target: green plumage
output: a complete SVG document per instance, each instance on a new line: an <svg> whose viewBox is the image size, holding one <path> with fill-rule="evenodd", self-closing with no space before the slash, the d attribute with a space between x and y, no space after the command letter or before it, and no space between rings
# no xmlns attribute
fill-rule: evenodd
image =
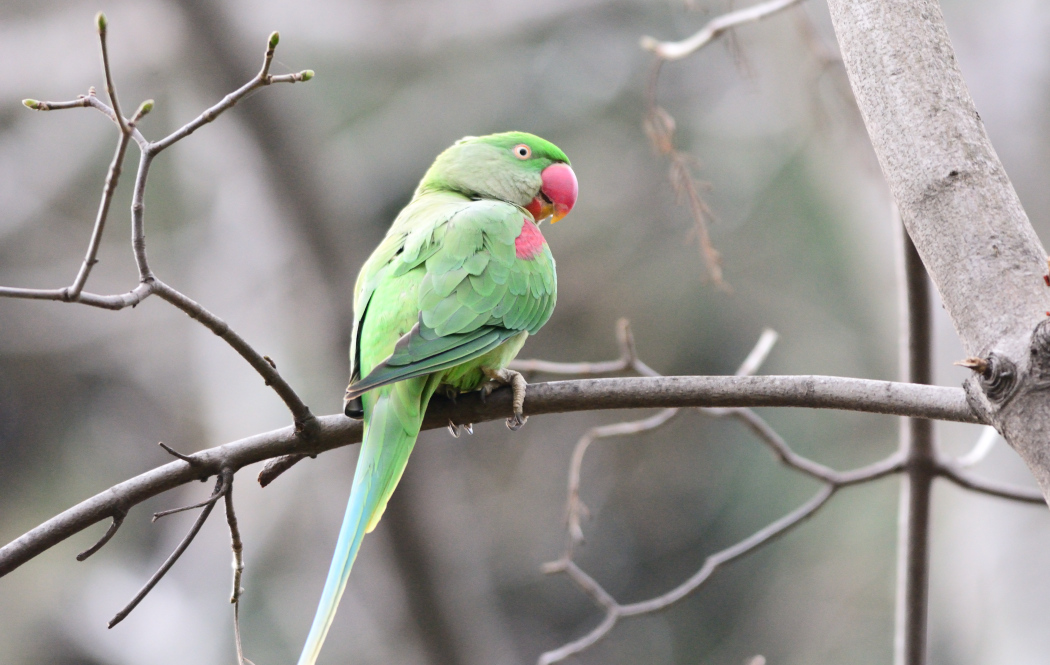
<svg viewBox="0 0 1050 665"><path fill-rule="evenodd" d="M534 219L524 207L540 194L541 171L552 163L569 161L556 146L530 134L515 132L462 140L440 155L361 271L354 290L355 319L350 353L352 382L346 394L348 416L363 413L365 431L346 516L321 601L299 664L313 664L338 604L363 534L372 530L378 522L402 474L418 434L428 402L437 390L459 392L477 390L517 354L529 334L535 334L550 317L556 302L555 262L545 242L532 254L520 258L514 242ZM511 152L523 143L531 149L527 160Z"/></svg>

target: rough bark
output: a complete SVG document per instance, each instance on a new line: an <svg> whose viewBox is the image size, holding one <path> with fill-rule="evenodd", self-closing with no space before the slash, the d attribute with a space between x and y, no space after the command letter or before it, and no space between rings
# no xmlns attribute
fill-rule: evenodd
<svg viewBox="0 0 1050 665"><path fill-rule="evenodd" d="M934 0L829 0L831 15L847 72L879 162L905 225L939 293L968 354L985 360L967 383L968 398L985 419L994 424L1030 467L1045 496L1050 496L1050 414L1045 389L1050 383L1050 334L1033 334L1034 327L1043 332L1050 305L1050 290L1044 283L1048 259L992 146L959 69L939 4Z"/></svg>

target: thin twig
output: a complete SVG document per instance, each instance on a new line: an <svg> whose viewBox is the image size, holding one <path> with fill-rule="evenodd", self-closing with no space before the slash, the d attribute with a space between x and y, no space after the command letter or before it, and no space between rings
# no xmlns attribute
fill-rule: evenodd
<svg viewBox="0 0 1050 665"><path fill-rule="evenodd" d="M108 169L95 223L84 260L74 282L68 289L68 299L76 300L83 288L94 265L98 262L97 256L110 205L117 186L127 148L131 138L131 124L126 121L121 114L114 82L111 74L106 40L107 22L103 13L99 12L96 19L98 28L106 88L120 132L120 138L112 161ZM143 105L136 115L136 123L152 106Z"/></svg>
<svg viewBox="0 0 1050 665"><path fill-rule="evenodd" d="M979 493L1020 502L1046 506L1046 500L1039 490L999 482L983 478L950 461L942 461L937 470L938 474L950 480L959 486Z"/></svg>
<svg viewBox="0 0 1050 665"><path fill-rule="evenodd" d="M620 350L620 357L614 360L594 362L573 362L569 363L555 362L538 359L515 359L509 363L508 368L522 373L542 373L578 376L592 376L620 372L630 368L637 359L629 319L622 318L617 321L616 328L618 346Z"/></svg>
<svg viewBox="0 0 1050 665"><path fill-rule="evenodd" d="M275 31L268 39L263 65L258 75L240 88L224 97L221 101L202 112L199 116L168 136L150 145L149 152L155 155L209 123L257 88L275 83L292 83L311 80L315 73L311 70L305 70L292 74L274 76L268 73L273 54L279 40L279 34Z"/></svg>
<svg viewBox="0 0 1050 665"><path fill-rule="evenodd" d="M229 470L224 470L224 474L228 475L228 486L225 495L225 505L227 520L231 538L232 565L233 571L232 591L230 601L233 605L234 617L234 631L236 651L239 665L252 662L244 658L239 621L239 601L244 590L241 586L242 575L244 570L243 547L233 502L233 472Z"/></svg>
<svg viewBox="0 0 1050 665"><path fill-rule="evenodd" d="M659 105L657 99L659 75L663 59L656 59L651 67L646 88L646 113L643 123L643 128L654 150L670 160L669 179L679 203L683 198L687 201L694 224L694 230L697 235L709 279L717 287L728 291L729 287L723 280L720 253L713 247L708 230L708 220L712 218L712 213L700 194L698 185L692 171L700 165L698 159L675 148L676 124L672 115Z"/></svg>
<svg viewBox="0 0 1050 665"><path fill-rule="evenodd" d="M192 299L155 278L153 288L157 296L168 302L202 324L225 341L260 374L268 386L274 390L292 413L298 431L307 436L313 436L316 432L316 420L307 406L279 373L276 368L252 347L224 321Z"/></svg>
<svg viewBox="0 0 1050 665"><path fill-rule="evenodd" d="M567 506L568 536L566 548L561 558L542 566L545 573L564 572L606 612L603 621L588 634L540 657L539 664L554 663L587 649L607 634L621 617L657 611L685 597L707 580L717 567L758 547L805 519L818 509L840 488L872 481L901 471L905 468L903 456L898 452L885 459L862 468L839 472L797 454L784 441L761 417L748 408L702 408L703 413L716 417L732 417L740 420L774 452L782 463L822 482L825 488L807 505L740 543L707 558L700 570L682 584L661 596L629 605L621 605L573 561L575 550L583 540L581 520L587 511L579 496L581 467L584 453L595 439L652 430L666 423L680 411L676 408L669 408L647 419L613 424L590 429L577 443L570 466ZM776 331L766 329L737 371L736 378L746 378L756 372L768 356L777 339ZM629 326L623 328L629 335ZM637 358L632 346L631 353Z"/></svg>
<svg viewBox="0 0 1050 665"><path fill-rule="evenodd" d="M314 76L310 69L296 74L274 76L268 73L279 37L276 32L270 36L260 73L247 84L162 141L149 144L134 126L153 106L152 101L143 102L129 122L121 114L111 73L106 43L107 21L101 12L96 18L102 50L103 66L111 107L98 100L93 90L87 95L72 102L54 103L25 100L25 106L39 110L91 106L103 113L118 125L122 136L108 172L95 225L82 266L72 285L64 289L31 289L0 287L0 297L53 300L82 303L109 309L120 309L137 304L154 293L200 322L221 337L260 373L267 385L271 386L291 411L298 431L307 439L316 434L316 419L291 387L276 370L272 362L268 362L223 321L194 301L156 278L149 267L146 252L144 216L144 195L150 166L156 154L215 118L255 88L277 82L307 81ZM140 277L140 285L126 294L103 297L81 291L95 263L110 205L130 138L134 138L140 147L141 155L132 198L132 246Z"/></svg>
<svg viewBox="0 0 1050 665"><path fill-rule="evenodd" d="M594 427L588 430L577 442L570 461L566 511L569 538L564 555L565 560L571 560L575 547L583 542L582 519L589 513L579 494L583 459L590 445L600 439L631 435L654 430L672 420L679 412L679 408L667 408L647 418ZM581 374L591 374L595 367L606 367L618 362L621 370L630 367L649 376L660 376L639 359L629 321L623 317L617 323L617 338L621 353L620 360L603 363L546 363L542 361L527 361L531 368L545 367L564 374L569 373L574 369ZM770 329L765 329L755 346L738 369L735 376L747 376L753 374L766 359L777 339L777 333ZM718 415L732 413L729 409L719 410Z"/></svg>
<svg viewBox="0 0 1050 665"><path fill-rule="evenodd" d="M650 70L646 87L646 113L643 123L644 130L655 151L669 159L669 179L679 201L685 200L690 210L709 279L717 288L731 290L723 278L720 253L716 250L711 240L708 227L713 214L701 195L693 171L700 164L696 158L676 148L674 137L676 126L675 120L667 110L660 106L657 99L658 84L662 63L683 58L695 52L732 28L759 20L797 4L801 0L769 0L754 6L726 13L711 20L698 32L688 39L678 42L662 42L648 36L641 38L641 47L652 52L657 56Z"/></svg>
<svg viewBox="0 0 1050 665"><path fill-rule="evenodd" d="M96 17L96 23L100 41L102 59L106 90L108 96L122 134L127 135L129 132L128 124L121 113L117 97L115 86L110 68L106 36L108 31L108 22L103 12L99 12Z"/></svg>
<svg viewBox="0 0 1050 665"><path fill-rule="evenodd" d="M180 453L167 445L163 442L158 442L158 446L164 450L169 454L192 465L198 465L200 464L198 460L191 456Z"/></svg>
<svg viewBox="0 0 1050 665"><path fill-rule="evenodd" d="M675 42L661 41L649 36L641 37L641 48L652 52L664 60L677 60L688 56L702 48L729 29L745 24L755 22L795 5L802 0L770 0L749 7L726 13L711 20L699 31L687 39Z"/></svg>
<svg viewBox="0 0 1050 665"><path fill-rule="evenodd" d="M667 408L654 415L644 419L590 428L577 442L570 463L566 512L568 525L569 539L566 555L571 556L574 547L583 541L581 520L588 512L579 495L583 458L589 447L595 440L636 434L656 429L667 423L678 414L679 408Z"/></svg>
<svg viewBox="0 0 1050 665"><path fill-rule="evenodd" d="M213 503L223 496L228 488L228 483L221 483L210 497L200 502L193 504L154 513L151 521L155 522L159 519L169 515L175 514L204 507Z"/></svg>
<svg viewBox="0 0 1050 665"><path fill-rule="evenodd" d="M97 552L109 542L123 523L127 514L126 510L120 509L113 514L112 519L112 523L103 536L92 546L76 556L76 560L82 562Z"/></svg>
<svg viewBox="0 0 1050 665"><path fill-rule="evenodd" d="M567 559L548 566L547 572L566 572L581 589L606 611L603 621L588 634L557 649L546 652L539 657L537 665L550 665L564 660L587 649L607 635L620 618L655 612L677 602L703 585L717 568L749 553L769 542L801 523L823 506L836 490L835 486L827 485L806 504L735 545L708 556L699 570L685 582L664 594L642 602L620 605L592 578L583 571L573 561Z"/></svg>
<svg viewBox="0 0 1050 665"><path fill-rule="evenodd" d="M206 504L188 533L172 553L129 603L109 621L108 628L112 628L126 618L134 608L138 605L175 563L191 543L209 516L217 501L225 492L228 487L226 474L221 474L217 479L215 492Z"/></svg>
<svg viewBox="0 0 1050 665"><path fill-rule="evenodd" d="M25 99L22 101L23 105L32 110L44 111L59 110L88 107L90 105L85 95L81 95L75 100L60 102L56 102L40 101L32 99ZM94 95L94 89L92 88L89 94Z"/></svg>

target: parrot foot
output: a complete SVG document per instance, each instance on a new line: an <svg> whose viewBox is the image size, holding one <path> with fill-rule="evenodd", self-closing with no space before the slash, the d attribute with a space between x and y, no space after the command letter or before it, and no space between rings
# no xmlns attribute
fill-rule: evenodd
<svg viewBox="0 0 1050 665"><path fill-rule="evenodd" d="M524 401L527 387L527 383L522 374L515 371L506 369L494 370L484 369L484 373L492 381L481 388L481 396L483 401L498 387L504 385L511 385L513 392L512 404L513 414L506 422L509 429L513 431L519 430L525 423L527 419L523 412Z"/></svg>
<svg viewBox="0 0 1050 665"><path fill-rule="evenodd" d="M464 431L469 435L473 434L473 423L468 423L464 425L457 425L450 419L447 427L450 434L455 438L459 438L460 434Z"/></svg>

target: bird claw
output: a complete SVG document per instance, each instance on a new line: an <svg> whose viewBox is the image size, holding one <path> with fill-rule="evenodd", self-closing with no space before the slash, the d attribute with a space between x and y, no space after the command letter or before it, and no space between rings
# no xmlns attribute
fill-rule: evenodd
<svg viewBox="0 0 1050 665"><path fill-rule="evenodd" d="M485 370L486 376L491 380L481 388L481 398L483 403L492 391L503 385L510 385L513 392L512 403L513 415L507 419L507 427L512 431L517 431L524 425L527 419L523 412L524 402L527 384L523 376L518 372L501 368L500 370Z"/></svg>
<svg viewBox="0 0 1050 665"><path fill-rule="evenodd" d="M528 417L520 413L515 413L513 416L506 419L506 426L512 431L518 431L527 421Z"/></svg>
<svg viewBox="0 0 1050 665"><path fill-rule="evenodd" d="M447 427L450 434L455 438L460 438L461 432L465 431L469 435L473 434L473 423L468 423L464 425L458 425L449 420Z"/></svg>

